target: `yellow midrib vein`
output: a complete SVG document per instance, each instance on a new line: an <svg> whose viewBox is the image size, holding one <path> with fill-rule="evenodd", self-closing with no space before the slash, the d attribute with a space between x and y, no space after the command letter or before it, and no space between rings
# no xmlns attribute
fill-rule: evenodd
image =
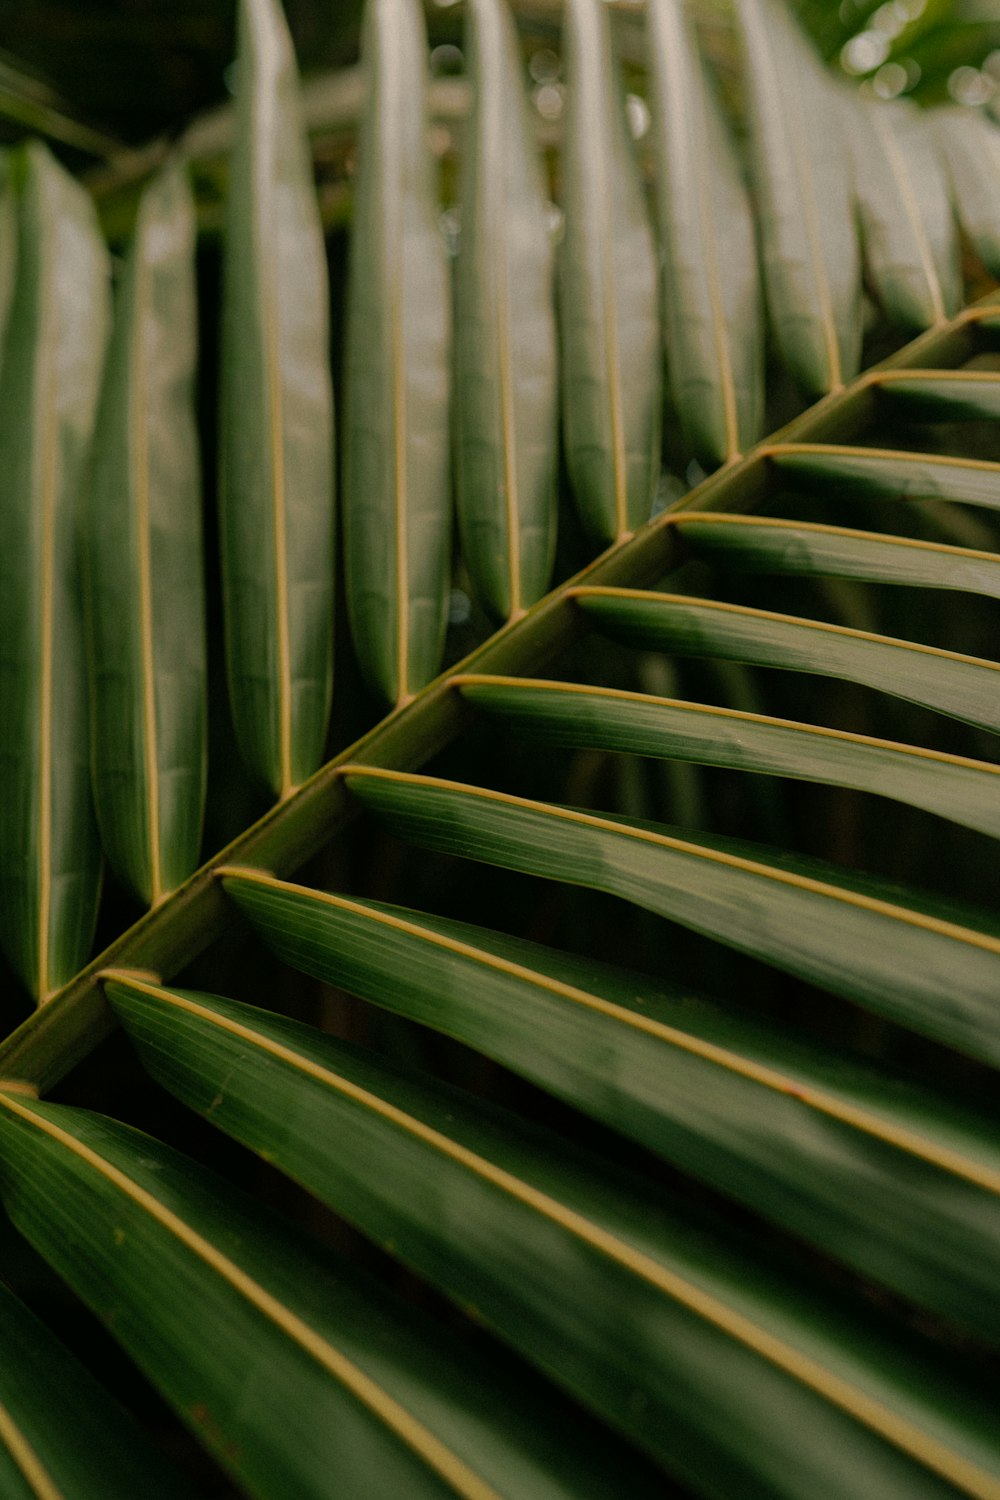
<svg viewBox="0 0 1000 1500"><path fill-rule="evenodd" d="M268 418L272 485L272 532L274 560L278 694L279 797L285 798L294 790L292 768L291 671L287 561L287 526L283 437L283 400L277 302L278 293L274 283L276 267L262 265L262 309L268 396ZM266 214L267 208L261 204L261 214ZM261 235L262 242L266 240L266 232Z"/></svg>
<svg viewBox="0 0 1000 1500"><path fill-rule="evenodd" d="M57 402L56 379L53 363L51 322L59 299L52 284L51 247L45 248L44 239L41 254L45 257L44 302L40 312L39 349L39 397L42 408L40 427L42 478L41 510L42 520L39 756L38 933L37 980L39 1005L44 1003L50 996L50 941L52 886L52 821L54 649L56 509L57 502L59 433L56 407Z"/></svg>
<svg viewBox="0 0 1000 1500"><path fill-rule="evenodd" d="M482 217L494 250L494 256L503 450L504 498L507 531L507 549L509 588L508 620L516 620L523 612L521 582L520 500L517 463L516 420L510 334L511 307L507 259L507 204L505 195L509 133L503 128L502 82L494 75L490 99L484 90L483 108L492 129L483 132L485 148L478 169L483 189ZM494 37L494 62L502 67L503 57L497 55L503 40L499 30ZM492 216L486 207L490 199L488 184L491 177L495 179ZM511 129L519 129L520 119L513 110Z"/></svg>
<svg viewBox="0 0 1000 1500"><path fill-rule="evenodd" d="M384 1099L279 1042L169 991L130 981L133 988L194 1014L244 1039L356 1103L552 1223L591 1250L647 1284L877 1434L881 1438L981 1500L1000 1500L1000 1481L897 1412L698 1285L583 1214ZM12 1103L18 1113L31 1113Z"/></svg>
<svg viewBox="0 0 1000 1500"><path fill-rule="evenodd" d="M141 228L136 249L135 294L133 307L131 405L134 438L133 473L140 623L141 678L146 795L145 801L149 855L150 906L156 906L164 895L161 854L158 738L151 560L150 472L149 461L145 327L148 304L149 271L146 258L145 237Z"/></svg>
<svg viewBox="0 0 1000 1500"><path fill-rule="evenodd" d="M6 1407L0 1404L0 1441L38 1500L64 1500L64 1493L54 1482Z"/></svg>
<svg viewBox="0 0 1000 1500"><path fill-rule="evenodd" d="M878 135L902 200L904 211L912 229L919 259L931 300L934 323L938 324L947 320L940 280L906 159L892 128L886 121L879 106L869 108L869 117L875 120Z"/></svg>
<svg viewBox="0 0 1000 1500"><path fill-rule="evenodd" d="M373 1379L282 1302L159 1199L67 1130L0 1090L0 1106L43 1133L117 1189L219 1277L351 1393L358 1402L378 1417L398 1438L466 1500L501 1500L495 1491L466 1466L454 1453Z"/></svg>
<svg viewBox="0 0 1000 1500"><path fill-rule="evenodd" d="M822 1089L805 1079L784 1073L775 1067L627 1007L482 948L347 898L278 880L274 877L240 872L235 878L359 917L363 921L386 928L499 975L518 981L615 1023L630 1031L637 1031L672 1050L685 1052L774 1094L794 1097L800 1104L897 1149L995 1195L1000 1195L1000 1173L958 1152ZM126 981L141 989L132 977Z"/></svg>

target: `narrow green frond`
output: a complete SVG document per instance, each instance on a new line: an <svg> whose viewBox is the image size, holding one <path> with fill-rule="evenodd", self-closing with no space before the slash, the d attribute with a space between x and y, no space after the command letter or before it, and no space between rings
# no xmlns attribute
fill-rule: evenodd
<svg viewBox="0 0 1000 1500"><path fill-rule="evenodd" d="M806 723L799 723L714 706L611 689L556 682L468 676L456 680L463 697L480 710L543 742L727 766L737 770L806 779L890 797L1000 838L1000 766Z"/></svg>
<svg viewBox="0 0 1000 1500"><path fill-rule="evenodd" d="M175 1471L162 1452L155 1448L64 1345L6 1289L0 1287L0 1484L5 1500L130 1500L138 1494L153 1500L181 1500L192 1493L188 1483Z"/></svg>
<svg viewBox="0 0 1000 1500"><path fill-rule="evenodd" d="M796 29L796 23L775 0L738 0L736 11L744 51L748 110L769 316L783 359L791 372L812 397L838 390L855 376L861 348L860 261L852 207L850 165L844 146L844 114L855 102L844 97Z"/></svg>
<svg viewBox="0 0 1000 1500"><path fill-rule="evenodd" d="M348 602L355 650L364 673L382 697L396 705L408 702L438 671L443 644L451 548L450 444L449 415L451 342L449 277L440 230L432 161L427 147L425 108L426 42L420 0L368 0L362 42L368 88L360 132L347 300L345 454L345 554Z"/></svg>
<svg viewBox="0 0 1000 1500"><path fill-rule="evenodd" d="M1000 1258L996 1229L1000 1159L989 1129L968 1121L970 1154L957 1145L963 1125L948 1103L847 1066L840 1083L829 1048L801 1041L797 1049L751 1016L731 1015L638 975L591 965L567 981L572 961L551 950L415 911L321 893L259 877L232 876L225 885L270 947L286 962L471 1045L681 1166L911 1297L972 1326L983 1327Z"/></svg>
<svg viewBox="0 0 1000 1500"><path fill-rule="evenodd" d="M936 454L817 444L784 443L767 448L767 456L791 487L855 498L948 500L1000 510L1000 462Z"/></svg>
<svg viewBox="0 0 1000 1500"><path fill-rule="evenodd" d="M985 370L922 370L882 372L874 382L880 402L884 402L890 412L919 420L970 421L1000 417L1000 374Z"/></svg>
<svg viewBox="0 0 1000 1500"><path fill-rule="evenodd" d="M92 936L100 884L100 856L91 806L86 690L76 538L77 512L96 406L108 324L108 259L88 195L37 142L22 152L18 268L0 380L0 675L0 759L5 781L0 807L0 937L11 964L36 1001L45 1001L85 962Z"/></svg>
<svg viewBox="0 0 1000 1500"><path fill-rule="evenodd" d="M198 438L193 407L197 334L194 277L195 222L192 195L182 168L174 164L157 177L143 195L135 236L119 296L94 438L94 455L82 524L91 686L94 798L105 851L117 874L146 905L155 905L198 865L205 783L206 733L204 612Z"/></svg>
<svg viewBox="0 0 1000 1500"><path fill-rule="evenodd" d="M706 656L837 677L889 693L1000 733L1000 663L912 642L813 620L682 595L595 588L574 591L577 603L601 631L628 644L690 656Z"/></svg>
<svg viewBox="0 0 1000 1500"><path fill-rule="evenodd" d="M916 1358L887 1369L875 1320L826 1322L832 1310L774 1278L772 1262L749 1239L734 1252L715 1243L709 1225L679 1222L664 1194L534 1128L292 1022L216 997L132 984L115 986L115 996L150 1066L179 1095L243 1140L266 1148L284 1167L458 1300L656 1456L689 1475L708 1492L802 1497L834 1492L849 1464L858 1493L939 1497L942 1481L1000 1487L973 1403L959 1390L946 1417L937 1408L934 1369Z"/></svg>
<svg viewBox="0 0 1000 1500"><path fill-rule="evenodd" d="M776 851L733 852L720 841L631 825L619 818L599 816L438 779L356 768L347 777L349 789L395 833L423 846L602 891L669 918L978 1057L996 1063L1000 1058L1000 1020L994 1000L1000 980L1000 938L947 914L937 915L917 892L900 894L898 887L853 878L835 867L799 861L810 873L802 873Z"/></svg>
<svg viewBox="0 0 1000 1500"><path fill-rule="evenodd" d="M473 88L473 106L465 137L460 187L461 225L456 271L455 398L457 501L464 556L477 595L495 619L517 618L548 588L555 546L558 385L552 241L540 161L520 75L521 65L513 25L504 0L474 0L467 12L464 47Z"/></svg>
<svg viewBox="0 0 1000 1500"><path fill-rule="evenodd" d="M961 278L958 247L947 180L924 114L909 103L894 101L890 103L867 102L857 111L844 111L854 125L851 138L865 258L876 290L889 318L901 327L916 330L938 324L954 314L961 301Z"/></svg>
<svg viewBox="0 0 1000 1500"><path fill-rule="evenodd" d="M771 517L691 513L674 520L689 552L727 569L797 575L841 577L887 585L913 585L963 591L1000 599L1000 554L893 535Z"/></svg>
<svg viewBox="0 0 1000 1500"><path fill-rule="evenodd" d="M329 367L326 260L310 161L301 120L298 83L291 43L277 0L239 0L237 131L231 166L225 251L220 436L221 459L220 524L228 676L232 713L241 752L255 775L282 798L314 771L322 760L331 694L334 554L331 377Z"/></svg>
<svg viewBox="0 0 1000 1500"><path fill-rule="evenodd" d="M565 12L564 46L567 87L565 139L561 165L565 227L560 264L560 314L564 431L567 463L578 509L588 534L598 546L621 540L648 520L658 478L661 422L661 351L657 255L616 78L607 9L602 0L569 0Z"/></svg>
<svg viewBox="0 0 1000 1500"><path fill-rule="evenodd" d="M763 405L763 319L754 223L746 190L717 102L707 87L697 49L686 27L681 0L650 0L647 18L653 120L658 168L656 181L659 233L664 256L664 311L667 366L672 394L689 441L700 459L711 467L737 457L759 438Z"/></svg>
<svg viewBox="0 0 1000 1500"><path fill-rule="evenodd" d="M929 118L948 170L955 209L960 223L974 250L992 274L1000 276L1000 129L983 115L968 108L934 110Z"/></svg>

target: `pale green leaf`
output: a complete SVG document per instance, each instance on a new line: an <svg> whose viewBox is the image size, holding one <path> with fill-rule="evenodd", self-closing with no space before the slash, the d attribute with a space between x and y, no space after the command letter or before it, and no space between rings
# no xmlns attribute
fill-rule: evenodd
<svg viewBox="0 0 1000 1500"><path fill-rule="evenodd" d="M91 804L86 692L76 537L77 512L96 406L108 321L108 260L90 198L38 143L26 146L19 160L21 184L18 270L0 384L0 660L0 768L4 777L0 804L0 934L10 962L35 999L43 1002L84 963L90 946L99 894L100 857Z"/></svg>
<svg viewBox="0 0 1000 1500"><path fill-rule="evenodd" d="M553 251L541 165L520 74L521 65L514 27L504 0L473 0L467 10L464 46L473 92L473 105L464 140L460 186L461 230L456 268L455 412L458 515L465 558L476 594L495 618L517 617L547 590L555 544L558 392L553 281Z"/></svg>
<svg viewBox="0 0 1000 1500"><path fill-rule="evenodd" d="M850 106L797 30L796 24L775 0L738 0L736 7L745 61L747 100L769 317L785 364L805 389L814 397L840 388L855 376L861 349L860 262L851 198L850 166L845 137L844 111Z"/></svg>
<svg viewBox="0 0 1000 1500"><path fill-rule="evenodd" d="M82 530L84 553L93 721L93 775L96 810L106 852L117 874L144 903L154 905L184 880L198 864L205 776L205 652L198 438L193 407L197 332L194 277L195 217L190 189L181 168L171 165L145 191L120 293L94 437L94 456Z"/></svg>
<svg viewBox="0 0 1000 1500"><path fill-rule="evenodd" d="M946 455L820 444L781 444L768 449L768 457L791 487L853 498L944 500L1000 509L1000 462Z"/></svg>
<svg viewBox="0 0 1000 1500"><path fill-rule="evenodd" d="M653 126L658 165L657 194L659 234L664 256L664 308L667 367L673 399L692 447L701 459L712 466L736 457L759 438L763 403L762 311L754 224L746 191L718 105L703 77L699 54L686 26L681 0L651 0L647 17Z"/></svg>
<svg viewBox="0 0 1000 1500"><path fill-rule="evenodd" d="M567 89L564 147L561 164L565 227L560 260L560 312L563 406L566 457L577 506L590 537L598 545L620 540L648 520L658 476L661 415L661 361L657 256L615 72L605 0L569 0L565 10L563 42Z"/></svg>
<svg viewBox="0 0 1000 1500"><path fill-rule="evenodd" d="M221 463L220 522L227 661L232 712L241 751L249 767L274 793L283 796L313 773L322 759L330 703L332 662L333 518L332 398L329 366L326 261L290 39L277 0L240 0L237 71L237 131L231 162L225 256L220 431Z"/></svg>
<svg viewBox="0 0 1000 1500"><path fill-rule="evenodd" d="M992 274L1000 274L1000 129L981 113L968 108L950 108L933 110L929 119L948 170L955 207L959 221L974 250Z"/></svg>
<svg viewBox="0 0 1000 1500"><path fill-rule="evenodd" d="M850 110L855 176L865 258L878 296L892 322L915 331L937 324L952 316L960 305L962 289L958 247L952 215L948 182L923 113L907 101L868 102L856 113Z"/></svg>
<svg viewBox="0 0 1000 1500"><path fill-rule="evenodd" d="M362 42L368 88L360 132L350 258L347 317L345 449L345 536L347 595L355 649L365 674L391 703L406 702L437 673L443 644L450 565L450 293L444 247L439 230L433 163L426 140L424 23L419 0L368 0Z"/></svg>

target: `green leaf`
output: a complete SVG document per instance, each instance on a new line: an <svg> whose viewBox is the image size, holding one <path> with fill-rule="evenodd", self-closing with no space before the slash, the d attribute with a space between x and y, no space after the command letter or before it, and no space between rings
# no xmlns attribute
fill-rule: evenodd
<svg viewBox="0 0 1000 1500"><path fill-rule="evenodd" d="M542 172L521 79L515 30L503 0L476 0L467 9L464 48L474 94L465 137L460 192L462 218L456 272L455 402L457 500L464 555L477 596L496 619L517 618L547 590L555 547L558 396L552 246Z"/></svg>
<svg viewBox="0 0 1000 1500"><path fill-rule="evenodd" d="M844 115L849 107L782 7L770 0L739 0L736 11L744 51L748 110L769 316L784 362L803 387L814 396L839 389L856 374L861 350L860 263L852 206L849 165L844 146Z"/></svg>
<svg viewBox="0 0 1000 1500"><path fill-rule="evenodd" d="M398 907L307 890L263 876L229 876L225 885L272 950L285 962L469 1044L677 1164L910 1297L976 1327L1000 1335L991 1293L1000 1264L996 1201L1000 1188L1000 1157L989 1128L934 1097L839 1061L827 1045L793 1044L751 1016L730 1015L642 976L569 959L540 946Z"/></svg>
<svg viewBox="0 0 1000 1500"><path fill-rule="evenodd" d="M798 723L725 708L598 687L527 679L471 676L455 679L464 698L491 717L498 717L521 732L550 743L727 766L739 770L812 780L890 797L1000 838L1000 766L806 723Z"/></svg>
<svg viewBox="0 0 1000 1500"><path fill-rule="evenodd" d="M191 1494L190 1484L181 1478L72 1354L11 1294L0 1287L0 1485L6 1500L128 1500L140 1494L154 1500L178 1500Z"/></svg>
<svg viewBox="0 0 1000 1500"><path fill-rule="evenodd" d="M887 1370L876 1320L832 1308L772 1276L760 1250L747 1241L733 1254L713 1243L711 1223L680 1227L663 1190L602 1171L603 1163L456 1092L428 1084L300 1025L227 1000L134 983L113 988L149 1066L184 1098L242 1139L275 1145L280 1162L375 1237L390 1237L397 1253L462 1301L665 1462L712 1494L810 1496L852 1483L857 1494L940 1496L939 1475L971 1477L983 1457L995 1472L972 1405L960 1390L947 1417L934 1408L935 1372L915 1357Z"/></svg>
<svg viewBox="0 0 1000 1500"><path fill-rule="evenodd" d="M933 912L923 898L901 905L899 888L852 878L840 869L815 862L782 861L778 851L731 852L723 841L645 826L427 777L357 768L347 775L348 788L396 834L424 846L609 893L755 956L986 1061L1000 1062L1000 1024L994 999L1000 979L1000 937Z"/></svg>
<svg viewBox="0 0 1000 1500"><path fill-rule="evenodd" d="M949 173L955 208L962 228L976 253L993 275L1000 275L1000 130L983 115L968 108L934 109L929 118Z"/></svg>
<svg viewBox="0 0 1000 1500"><path fill-rule="evenodd" d="M768 460L776 466L790 487L849 498L945 500L1000 509L1000 463L949 455L818 444L779 444L768 449Z"/></svg>
<svg viewBox="0 0 1000 1500"><path fill-rule="evenodd" d="M688 596L613 589L581 589L573 592L578 604L595 626L614 638L649 649L667 650L682 656L707 656L842 678L898 696L996 732L1000 732L1000 664L917 643L817 621Z"/></svg>
<svg viewBox="0 0 1000 1500"><path fill-rule="evenodd" d="M348 286L345 443L345 547L348 603L355 649L363 670L378 691L392 703L404 704L437 673L443 644L450 563L450 290L438 215L433 168L426 141L424 24L418 0L368 0L362 44L368 87L361 127Z"/></svg>
<svg viewBox="0 0 1000 1500"><path fill-rule="evenodd" d="M852 140L865 258L879 298L892 322L915 331L951 318L960 304L962 291L959 257L947 180L923 112L907 102L865 103L855 117Z"/></svg>
<svg viewBox="0 0 1000 1500"><path fill-rule="evenodd" d="M85 663L83 659L75 530L78 502L93 424L108 321L108 260L89 197L37 142L23 151L18 274L0 383L0 652L0 753L4 790L0 805L0 934L11 965L36 999L43 1002L83 964L89 951L99 894L100 857L90 800Z"/></svg>
<svg viewBox="0 0 1000 1500"><path fill-rule="evenodd" d="M597 545L620 540L648 520L658 477L661 415L661 362L656 252L616 80L607 10L602 0L569 0L565 12L563 47L568 89L562 170L565 229L560 261L560 313L564 428L567 462L578 509L587 531Z"/></svg>
<svg viewBox="0 0 1000 1500"><path fill-rule="evenodd" d="M746 571L812 576L843 577L887 585L915 585L964 591L1000 599L1000 557L995 553L893 535L770 517L694 513L676 517L674 522L692 555L710 559L720 566Z"/></svg>
<svg viewBox="0 0 1000 1500"><path fill-rule="evenodd" d="M345 1268L332 1269L330 1251L321 1251L190 1160L128 1127L86 1111L0 1096L0 1174L7 1208L18 1227L97 1313L220 1463L263 1500L297 1497L462 1496L472 1500L576 1494L610 1497L614 1458L633 1468L628 1454L602 1454L599 1440L584 1443L579 1459L560 1457L566 1415L543 1385L499 1361L496 1376L485 1359L455 1354L385 1291ZM653 1499L648 1478L638 1492Z"/></svg>
<svg viewBox="0 0 1000 1500"><path fill-rule="evenodd" d="M686 25L680 0L651 0L647 18L653 127L658 164L656 181L659 233L665 259L664 309L668 372L672 395L691 446L702 461L713 466L736 457L759 438L763 410L763 329L755 229L748 198L720 110L703 77L699 55Z"/></svg>
<svg viewBox="0 0 1000 1500"><path fill-rule="evenodd" d="M918 420L961 421L1000 417L1000 377L994 371L962 369L957 371L925 369L881 372L876 385L879 400L892 413Z"/></svg>
<svg viewBox="0 0 1000 1500"><path fill-rule="evenodd" d="M206 754L205 655L198 437L193 406L197 330L194 280L195 208L183 169L171 165L145 191L118 302L94 438L94 455L82 527L91 684L94 795L104 848L119 877L148 905L155 905L195 869L200 849Z"/></svg>
<svg viewBox="0 0 1000 1500"><path fill-rule="evenodd" d="M333 514L332 403L328 346L326 261L309 155L301 122L298 83L290 39L276 0L239 0L237 135L231 162L225 256L220 437L221 456L220 529L230 701L239 747L249 767L276 795L285 796L316 769L322 758L330 703L332 666Z"/></svg>

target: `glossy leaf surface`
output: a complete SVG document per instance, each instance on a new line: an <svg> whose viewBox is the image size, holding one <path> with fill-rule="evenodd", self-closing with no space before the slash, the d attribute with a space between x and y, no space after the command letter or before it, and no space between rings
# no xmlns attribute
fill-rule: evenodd
<svg viewBox="0 0 1000 1500"><path fill-rule="evenodd" d="M326 263L319 214L301 117L297 75L289 35L276 0L241 0L239 10L237 128L230 175L224 280L221 410L221 538L227 662L232 713L242 755L257 777L276 795L284 796L316 769L322 758L330 704L332 661L333 521L332 402L328 343Z"/></svg>
<svg viewBox="0 0 1000 1500"><path fill-rule="evenodd" d="M108 321L108 260L89 197L39 144L31 144L21 158L19 265L0 382L0 534L0 768L5 792L0 800L0 931L9 961L32 996L42 1002L83 964L89 951L99 895L100 857L91 804L86 688L76 536L77 511L97 401Z"/></svg>
<svg viewBox="0 0 1000 1500"><path fill-rule="evenodd" d="M916 585L970 592L1000 598L1000 557L995 553L925 541L920 539L768 517L713 515L678 517L675 523L692 555L714 559L721 567L776 573L843 577L885 584Z"/></svg>
<svg viewBox="0 0 1000 1500"><path fill-rule="evenodd" d="M516 34L504 0L477 0L468 7L464 46L473 88L473 106L465 138L460 186L461 230L456 270L455 408L458 513L465 559L477 593L494 618L517 617L547 590L555 544L558 387L552 241L542 171L523 87Z"/></svg>
<svg viewBox="0 0 1000 1500"><path fill-rule="evenodd" d="M507 678L459 678L462 695L478 709L543 742L728 766L739 770L820 781L894 798L1000 838L1000 766L804 723L798 723L698 703L564 683Z"/></svg>
<svg viewBox="0 0 1000 1500"><path fill-rule="evenodd" d="M834 490L839 496L887 499L928 499L953 501L996 509L1000 508L1000 463L985 460L901 451L813 444L784 444L769 451L769 457L791 486L805 486L821 494Z"/></svg>
<svg viewBox="0 0 1000 1500"><path fill-rule="evenodd" d="M895 101L887 103L866 102L854 120L853 146L865 258L879 297L893 323L917 331L953 316L962 298L959 252L952 214L949 187L929 128L921 111L908 104Z"/></svg>
<svg viewBox="0 0 1000 1500"><path fill-rule="evenodd" d="M1000 376L989 370L912 370L883 373L878 383L879 399L896 412L921 420L963 421L1000 417Z"/></svg>
<svg viewBox="0 0 1000 1500"><path fill-rule="evenodd" d="M0 1179L10 1217L101 1317L224 1466L264 1500L341 1495L463 1496L468 1500L567 1493L555 1480L545 1487L545 1464L559 1465L559 1444L535 1411L547 1398L530 1380L519 1397L512 1370L502 1366L496 1379L483 1359L457 1359L387 1293L345 1268L333 1270L332 1258L186 1158L130 1128L89 1112L7 1097L0 1098ZM597 1445L581 1457L595 1468L594 1495L609 1495ZM497 1409L506 1424L487 1443L481 1440Z"/></svg>
<svg viewBox="0 0 1000 1500"><path fill-rule="evenodd" d="M89 1373L33 1314L5 1289L0 1289L0 1485L6 1500L133 1500L138 1493L152 1500L179 1500L192 1494L189 1487Z"/></svg>
<svg viewBox="0 0 1000 1500"><path fill-rule="evenodd" d="M659 233L664 255L664 310L667 364L672 395L693 449L710 467L735 457L759 437L763 399L762 311L754 225L747 193L716 101L707 88L697 50L687 28L681 0L651 0L647 15L651 87L658 168L656 181Z"/></svg>
<svg viewBox="0 0 1000 1500"><path fill-rule="evenodd" d="M565 229L561 252L560 308L564 430L566 457L577 505L588 535L599 545L621 539L648 520L658 475L661 415L661 397L658 268L655 247L616 80L607 10L602 0L570 0L566 7L563 42L567 84L567 106L562 171Z"/></svg>
<svg viewBox="0 0 1000 1500"><path fill-rule="evenodd" d="M272 949L286 962L468 1043L702 1178L920 1302L1000 1335L1000 1317L992 1325L992 1288L1000 1263L997 1205L1000 1163L988 1130L967 1122L969 1152L957 1145L964 1127L955 1107L873 1075L867 1078L814 1044L791 1045L752 1017L724 1012L638 975L591 964L458 922L249 876L229 878L227 887Z"/></svg>
<svg viewBox="0 0 1000 1500"><path fill-rule="evenodd" d="M378 1238L390 1235L397 1252L458 1297L661 1458L716 1493L730 1486L753 1496L834 1493L819 1436L842 1442L860 1487L877 1481L884 1494L941 1494L941 1481L920 1467L928 1459L949 1474L972 1473L983 1448L974 1407L962 1394L944 1423L929 1407L935 1374L915 1359L897 1376L882 1364L878 1329L858 1328L849 1315L832 1330L829 1309L778 1287L749 1242L740 1257L714 1245L707 1226L675 1225L661 1190L652 1193L637 1180L608 1178L591 1158L449 1089L434 1088L306 1028L215 997L183 994L176 999L132 985L128 998L118 992L146 1054L172 1086L231 1127L252 1140L258 1133L260 1089L251 1081L267 1074L272 1101L280 1086L287 1125L279 1152L284 1163ZM730 1413L729 1435L708 1410ZM931 1425L918 1435L914 1419Z"/></svg>
<svg viewBox="0 0 1000 1500"><path fill-rule="evenodd" d="M849 107L815 57L786 11L772 0L740 0L736 8L746 64L747 98L769 317L785 364L813 397L841 387L855 375L860 357L860 262L852 210L849 160L843 148L843 111Z"/></svg>
<svg viewBox="0 0 1000 1500"><path fill-rule="evenodd" d="M433 166L425 138L425 32L419 0L368 0L362 44L368 87L360 134L347 309L345 456L345 546L348 601L355 649L366 676L389 703L403 703L437 673L442 648L450 561L450 293L444 247L439 230Z"/></svg>
<svg viewBox="0 0 1000 1500"><path fill-rule="evenodd" d="M173 165L145 193L118 303L95 433L93 462L82 529L92 698L93 777L96 807L104 847L119 876L146 905L154 905L198 865L206 760L205 653L198 439L193 408L196 348L194 203L183 170Z"/></svg>
<svg viewBox="0 0 1000 1500"><path fill-rule="evenodd" d="M958 921L954 910L939 910L921 896L823 864L748 845L653 825L634 826L619 820L426 777L359 769L349 774L348 787L395 832L420 845L607 892L687 926L988 1061L1000 1062L1000 1023L994 999L1000 978L1000 936Z"/></svg>
<svg viewBox="0 0 1000 1500"><path fill-rule="evenodd" d="M1000 275L1000 129L978 112L965 108L936 110L930 118L948 169L956 212L963 229L971 244L990 272Z"/></svg>
<svg viewBox="0 0 1000 1500"><path fill-rule="evenodd" d="M708 656L843 678L907 699L996 732L1000 732L1000 663L947 651L925 645L821 622L687 596L598 589L577 592L576 601L600 630L628 643L689 656Z"/></svg>

